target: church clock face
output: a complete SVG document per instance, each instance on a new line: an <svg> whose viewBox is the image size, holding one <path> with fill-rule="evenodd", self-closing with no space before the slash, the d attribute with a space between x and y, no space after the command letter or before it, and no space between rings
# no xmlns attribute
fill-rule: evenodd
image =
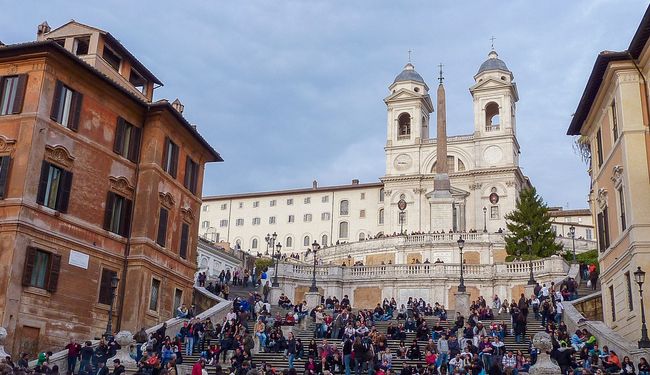
<svg viewBox="0 0 650 375"><path fill-rule="evenodd" d="M412 164L412 159L409 155L405 154L401 154L396 157L394 162L394 166L396 170L401 171L406 170L410 168Z"/></svg>
<svg viewBox="0 0 650 375"><path fill-rule="evenodd" d="M498 163L502 160L503 156L503 152L501 148L497 146L489 146L484 150L483 154L483 158L487 164L492 165L494 165Z"/></svg>

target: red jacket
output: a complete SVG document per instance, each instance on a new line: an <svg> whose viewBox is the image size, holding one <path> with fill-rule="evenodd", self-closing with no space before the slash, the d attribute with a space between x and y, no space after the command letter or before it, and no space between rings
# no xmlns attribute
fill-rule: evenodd
<svg viewBox="0 0 650 375"><path fill-rule="evenodd" d="M199 360L192 368L192 370L191 375L202 375L202 368L201 363Z"/></svg>

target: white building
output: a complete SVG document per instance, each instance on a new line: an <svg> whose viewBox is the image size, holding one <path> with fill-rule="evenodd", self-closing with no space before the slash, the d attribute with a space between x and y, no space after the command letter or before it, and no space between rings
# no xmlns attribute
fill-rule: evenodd
<svg viewBox="0 0 650 375"><path fill-rule="evenodd" d="M519 146L516 136L516 105L518 94L513 74L492 50L474 77L475 83L470 89L473 100L474 130L472 134L443 137L447 142L441 144L442 155L446 154L451 195L441 206L432 193L437 159L437 139L429 137L430 117L434 109L427 84L409 62L389 87L389 95L384 100L387 106L386 171L380 182L362 184L355 180L350 185L321 187L314 181L312 188L291 190L204 197L201 213L200 235L214 241L226 241L254 251L266 251L265 235L276 232L284 253L303 252L314 240L321 245L355 241L380 234L399 233L402 229L407 232L468 231L493 232L506 227L504 215L513 209L520 190L530 184L519 168ZM438 109L442 108L438 121L446 135L444 85L438 85ZM407 203L401 219L398 204L402 199ZM447 209L449 214L441 215Z"/></svg>

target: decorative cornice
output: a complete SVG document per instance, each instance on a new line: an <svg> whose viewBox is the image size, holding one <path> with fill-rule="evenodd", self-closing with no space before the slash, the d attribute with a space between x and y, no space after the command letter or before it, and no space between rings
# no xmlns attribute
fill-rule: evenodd
<svg viewBox="0 0 650 375"><path fill-rule="evenodd" d="M45 145L45 160L49 161L59 165L67 169L71 169L75 158L71 154L65 147L60 145L55 146Z"/></svg>
<svg viewBox="0 0 650 375"><path fill-rule="evenodd" d="M425 193L427 189L425 188L413 188L413 192L416 194L420 194Z"/></svg>
<svg viewBox="0 0 650 375"><path fill-rule="evenodd" d="M614 186L617 188L621 185L622 181L623 172L623 168L621 165L617 165L613 167L613 168L611 180L614 182Z"/></svg>
<svg viewBox="0 0 650 375"><path fill-rule="evenodd" d="M607 189L603 188L599 188L597 192L596 200L598 204L599 208L603 209L607 204L607 196L608 194Z"/></svg>
<svg viewBox="0 0 650 375"><path fill-rule="evenodd" d="M469 189L472 190L478 190L482 188L482 183L473 183L469 185Z"/></svg>
<svg viewBox="0 0 650 375"><path fill-rule="evenodd" d="M181 209L181 213L183 220L189 222L189 223L193 223L195 220L195 216L191 208L189 207L182 207Z"/></svg>
<svg viewBox="0 0 650 375"><path fill-rule="evenodd" d="M134 194L135 187L130 183L126 177L122 176L117 177L109 176L110 185L110 189L128 198L132 198Z"/></svg>
<svg viewBox="0 0 650 375"><path fill-rule="evenodd" d="M6 154L13 155L15 148L16 140L12 139L9 139L1 135L0 136L0 154Z"/></svg>
<svg viewBox="0 0 650 375"><path fill-rule="evenodd" d="M505 183L507 187L511 187L515 185L515 182L511 180L507 181L505 182L507 183Z"/></svg>
<svg viewBox="0 0 650 375"><path fill-rule="evenodd" d="M167 208L170 209L175 205L175 201L171 193L167 192L166 193L162 192L159 192L159 198L161 205L162 205Z"/></svg>

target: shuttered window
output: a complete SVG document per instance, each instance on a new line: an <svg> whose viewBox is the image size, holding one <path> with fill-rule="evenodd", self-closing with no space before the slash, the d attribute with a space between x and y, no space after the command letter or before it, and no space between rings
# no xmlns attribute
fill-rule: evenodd
<svg viewBox="0 0 650 375"><path fill-rule="evenodd" d="M197 190L198 174L198 164L192 160L188 155L186 159L184 186L194 194L196 194Z"/></svg>
<svg viewBox="0 0 650 375"><path fill-rule="evenodd" d="M117 276L117 272L106 268L102 270L100 282L100 286L98 298L98 303L109 305L111 304L112 297L111 284L111 279L115 276Z"/></svg>
<svg viewBox="0 0 650 375"><path fill-rule="evenodd" d="M11 160L10 156L2 156L0 159L0 199L4 199L6 197L8 185L9 170L10 168Z"/></svg>
<svg viewBox="0 0 650 375"><path fill-rule="evenodd" d="M20 114L22 111L28 75L23 74L20 75L0 77L0 115Z"/></svg>
<svg viewBox="0 0 650 375"><path fill-rule="evenodd" d="M59 81L57 81L50 116L52 120L67 127L72 130L77 131L78 128L83 98L82 94L73 90Z"/></svg>
<svg viewBox="0 0 650 375"><path fill-rule="evenodd" d="M157 279L152 279L151 288L150 294L149 309L153 311L157 311L158 309L159 294L161 283L161 281Z"/></svg>
<svg viewBox="0 0 650 375"><path fill-rule="evenodd" d="M113 148L114 152L128 159L133 162L138 162L139 158L141 139L141 128L135 126L129 123L119 116L117 121L114 144Z"/></svg>
<svg viewBox="0 0 650 375"><path fill-rule="evenodd" d="M183 223L181 229L181 236L180 241L179 256L184 259L187 259L187 256L189 244L189 224L185 223Z"/></svg>
<svg viewBox="0 0 650 375"><path fill-rule="evenodd" d="M164 248L166 244L167 231L168 217L168 210L161 207L159 214L159 221L157 237L156 243Z"/></svg>
<svg viewBox="0 0 650 375"><path fill-rule="evenodd" d="M176 178L177 174L178 154L178 147L169 137L165 137L163 153L162 166L163 170L168 173L173 177Z"/></svg>
<svg viewBox="0 0 650 375"><path fill-rule="evenodd" d="M60 271L61 259L60 255L41 250L36 248L28 247L26 253L22 283L25 286L29 286L44 289L50 292L55 292L57 288Z"/></svg>
<svg viewBox="0 0 650 375"><path fill-rule="evenodd" d="M598 235L599 239L598 243L600 251L603 252L609 247L610 241L609 233L608 212L607 207L605 207L597 216L598 231Z"/></svg>
<svg viewBox="0 0 650 375"><path fill-rule="evenodd" d="M118 194L112 192L108 192L106 204L104 223L104 229L125 237L129 235L132 210L132 201Z"/></svg>
<svg viewBox="0 0 650 375"><path fill-rule="evenodd" d="M61 212L67 212L72 179L73 173L65 170L48 162L43 161L42 165L37 198L37 203Z"/></svg>

